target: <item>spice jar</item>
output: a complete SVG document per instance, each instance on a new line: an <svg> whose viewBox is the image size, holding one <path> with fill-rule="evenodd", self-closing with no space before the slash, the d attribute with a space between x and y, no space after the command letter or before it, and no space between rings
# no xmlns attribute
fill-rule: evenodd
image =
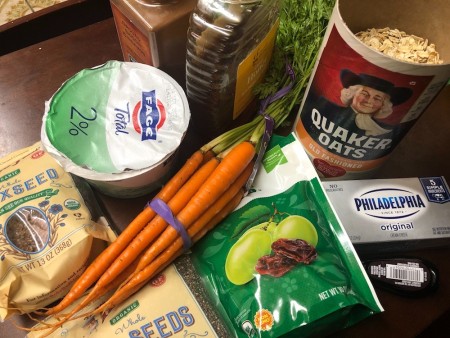
<svg viewBox="0 0 450 338"><path fill-rule="evenodd" d="M190 15L197 1L193 0L110 0L112 10L124 60L147 64L159 68L171 76L184 88L185 80L186 45L187 31Z"/></svg>
<svg viewBox="0 0 450 338"><path fill-rule="evenodd" d="M191 16L188 33L186 69L186 89L192 116L192 125L197 132L207 136L215 136L226 130L245 110L254 100L252 89L257 83L261 82L268 68L275 41L278 23L280 0L199 0Z"/></svg>

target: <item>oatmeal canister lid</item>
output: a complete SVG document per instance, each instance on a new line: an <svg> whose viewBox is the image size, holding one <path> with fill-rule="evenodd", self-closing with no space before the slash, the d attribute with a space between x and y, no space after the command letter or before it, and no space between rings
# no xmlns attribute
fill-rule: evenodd
<svg viewBox="0 0 450 338"><path fill-rule="evenodd" d="M186 97L182 89L175 80L162 71L151 66L132 62L109 61L103 65L81 71L65 82L47 103L41 133L41 137L47 151L53 155L67 171L92 179L113 179L116 174L155 167L169 158L179 146L188 128L190 113Z"/></svg>

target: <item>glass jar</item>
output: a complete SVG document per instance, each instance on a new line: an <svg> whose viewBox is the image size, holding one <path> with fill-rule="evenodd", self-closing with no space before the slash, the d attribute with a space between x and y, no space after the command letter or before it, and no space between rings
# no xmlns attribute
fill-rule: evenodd
<svg viewBox="0 0 450 338"><path fill-rule="evenodd" d="M275 41L279 18L280 0L199 0L191 16L188 32L186 70L186 89L192 116L192 126L198 132L209 137L217 136L231 126L232 122L239 117L252 102L254 97L252 90L255 85L262 81L268 68Z"/></svg>
<svg viewBox="0 0 450 338"><path fill-rule="evenodd" d="M110 0L112 10L124 60L148 64L161 69L172 77L185 89L186 43L190 16L197 0Z"/></svg>

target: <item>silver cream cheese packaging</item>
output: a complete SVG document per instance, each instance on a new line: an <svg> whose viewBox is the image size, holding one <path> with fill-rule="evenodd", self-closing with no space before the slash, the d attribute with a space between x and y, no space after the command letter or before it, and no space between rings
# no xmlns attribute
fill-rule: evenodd
<svg viewBox="0 0 450 338"><path fill-rule="evenodd" d="M443 176L425 177L382 179L331 181L323 181L323 186L335 210L358 253L369 254L384 252L401 252L445 246L450 246L450 196L448 184Z"/></svg>

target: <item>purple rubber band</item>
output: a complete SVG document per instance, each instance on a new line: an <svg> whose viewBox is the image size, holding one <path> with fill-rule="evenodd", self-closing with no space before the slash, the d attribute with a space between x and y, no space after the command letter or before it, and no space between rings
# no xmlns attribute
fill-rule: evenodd
<svg viewBox="0 0 450 338"><path fill-rule="evenodd" d="M263 115L265 119L265 130L263 136L261 145L256 159L253 168L252 172L249 178L246 183L245 187L245 191L248 192L251 187L256 176L257 172L259 168L266 149L269 143L273 130L274 126L274 122L273 118L267 115Z"/></svg>
<svg viewBox="0 0 450 338"><path fill-rule="evenodd" d="M184 226L175 217L172 212L170 208L165 202L158 198L155 198L147 204L169 224L176 230L181 237L183 241L183 246L185 250L189 249L191 247L192 243L191 239L188 234Z"/></svg>
<svg viewBox="0 0 450 338"><path fill-rule="evenodd" d="M265 119L265 130L263 136L261 145L251 174L249 178L246 183L246 192L248 192L252 185L260 166L261 162L271 138L273 132L274 126L274 122L273 118L266 114L265 111L268 105L277 100L281 98L285 95L292 89L293 83L295 79L295 75L293 70L289 63L286 63L286 72L289 76L291 78L291 82L286 86L281 89L277 92L261 101L260 110L259 108L258 114L262 115Z"/></svg>
<svg viewBox="0 0 450 338"><path fill-rule="evenodd" d="M282 88L277 92L270 96L269 96L263 100L262 101L260 107L259 114L264 115L264 113L268 105L273 102L279 99L285 95L292 89L294 81L295 81L295 74L293 69L289 63L286 63L286 74L290 76L291 81L288 85Z"/></svg>

